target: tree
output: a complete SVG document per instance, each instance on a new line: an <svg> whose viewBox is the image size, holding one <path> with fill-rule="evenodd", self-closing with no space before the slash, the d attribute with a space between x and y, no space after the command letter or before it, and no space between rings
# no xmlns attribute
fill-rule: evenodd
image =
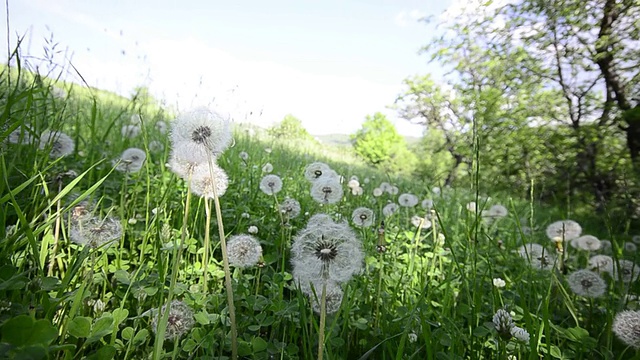
<svg viewBox="0 0 640 360"><path fill-rule="evenodd" d="M303 126L301 121L297 118L290 114L287 114L280 123L275 124L267 130L268 134L269 134L275 138L284 139L311 140L313 138L307 131Z"/></svg>
<svg viewBox="0 0 640 360"><path fill-rule="evenodd" d="M365 160L368 164L390 172L412 172L416 159L414 154L409 151L405 139L397 131L394 125L386 118L384 114L377 112L372 116L368 115L362 126L351 138L356 154Z"/></svg>

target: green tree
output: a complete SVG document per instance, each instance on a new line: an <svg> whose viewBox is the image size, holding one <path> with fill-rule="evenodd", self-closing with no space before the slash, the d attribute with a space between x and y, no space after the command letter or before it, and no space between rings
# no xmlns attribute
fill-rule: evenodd
<svg viewBox="0 0 640 360"><path fill-rule="evenodd" d="M373 166L389 172L413 172L416 161L416 157L407 147L406 140L397 131L394 125L386 118L384 114L377 112L372 116L368 115L362 126L351 138L355 152L369 164Z"/></svg>
<svg viewBox="0 0 640 360"><path fill-rule="evenodd" d="M267 130L268 134L275 138L282 139L312 140L313 138L307 131L302 124L301 120L290 114L287 114L280 123L275 124Z"/></svg>

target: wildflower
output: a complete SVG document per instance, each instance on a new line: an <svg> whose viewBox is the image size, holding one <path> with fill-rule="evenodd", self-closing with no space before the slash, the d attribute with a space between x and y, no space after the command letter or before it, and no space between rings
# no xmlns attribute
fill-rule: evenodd
<svg viewBox="0 0 640 360"><path fill-rule="evenodd" d="M240 159L244 161L245 163L248 160L249 156L247 152L242 151L242 152L239 153L239 155Z"/></svg>
<svg viewBox="0 0 640 360"><path fill-rule="evenodd" d="M40 135L39 149L43 150L50 148L50 158L56 158L63 157L69 155L73 153L75 146L73 139L63 132L59 132L45 131Z"/></svg>
<svg viewBox="0 0 640 360"><path fill-rule="evenodd" d="M91 248L97 248L110 245L114 242L122 237L122 227L119 220L109 217L102 219L88 215L86 215L72 222L70 233L70 240L77 244L90 247Z"/></svg>
<svg viewBox="0 0 640 360"><path fill-rule="evenodd" d="M417 334L416 334L412 332L408 334L408 339L410 343L414 343L416 342L418 338Z"/></svg>
<svg viewBox="0 0 640 360"><path fill-rule="evenodd" d="M571 220L565 220L561 221L558 221L551 224L547 227L546 232L547 236L551 239L555 237L559 237L565 240L571 240L580 236L582 229L580 225L576 222Z"/></svg>
<svg viewBox="0 0 640 360"><path fill-rule="evenodd" d="M281 191L282 187L282 181L280 177L276 175L271 174L263 177L260 183L260 190L264 192L265 194L269 195L273 195Z"/></svg>
<svg viewBox="0 0 640 360"><path fill-rule="evenodd" d="M617 265L614 263L613 269L614 269L613 273L613 277L617 279L620 276L623 282L628 283L632 282L636 280L640 274L640 268L633 261L627 260L619 260Z"/></svg>
<svg viewBox="0 0 640 360"><path fill-rule="evenodd" d="M584 270L579 270L572 273L567 277L567 281L572 291L577 295L589 298L596 298L602 296L606 290L606 284L602 278L596 273L592 271L582 269Z"/></svg>
<svg viewBox="0 0 640 360"><path fill-rule="evenodd" d="M378 197L382 195L383 194L383 190L380 188L374 188L373 191L373 196Z"/></svg>
<svg viewBox="0 0 640 360"><path fill-rule="evenodd" d="M258 233L259 231L258 227L253 225L248 227L248 233L253 235Z"/></svg>
<svg viewBox="0 0 640 360"><path fill-rule="evenodd" d="M626 310L616 314L612 326L612 330L623 343L636 349L640 349L640 311Z"/></svg>
<svg viewBox="0 0 640 360"><path fill-rule="evenodd" d="M422 208L427 209L431 209L433 206L433 200L431 199L423 199L421 203Z"/></svg>
<svg viewBox="0 0 640 360"><path fill-rule="evenodd" d="M227 251L230 264L240 268L250 267L255 265L259 262L262 255L262 249L260 243L253 236L247 235L236 235L230 237L227 244Z"/></svg>
<svg viewBox="0 0 640 360"><path fill-rule="evenodd" d="M399 196L398 201L399 205L405 207L413 207L417 205L419 200L417 196L408 193L404 193Z"/></svg>
<svg viewBox="0 0 640 360"><path fill-rule="evenodd" d="M399 210L399 206L397 204L393 203L386 204L382 211L384 216L387 217L389 217Z"/></svg>
<svg viewBox="0 0 640 360"><path fill-rule="evenodd" d="M352 188L351 193L355 196L360 196L364 194L364 190L363 188L358 186L359 187Z"/></svg>
<svg viewBox="0 0 640 360"><path fill-rule="evenodd" d="M352 179L348 182L347 186L352 189L361 187L360 186L360 184L357 179Z"/></svg>
<svg viewBox="0 0 640 360"><path fill-rule="evenodd" d="M364 207L360 207L355 209L352 213L352 220L355 225L359 227L369 227L373 224L374 218L374 213L371 209Z"/></svg>
<svg viewBox="0 0 640 360"><path fill-rule="evenodd" d="M250 214L249 214L245 212L241 214L241 217L244 218L248 219L250 218Z"/></svg>
<svg viewBox="0 0 640 360"><path fill-rule="evenodd" d="M526 344L528 344L530 340L530 335L525 329L515 326L511 328L510 334L517 340Z"/></svg>
<svg viewBox="0 0 640 360"><path fill-rule="evenodd" d="M555 257L547 250L539 244L532 243L521 246L518 251L521 257L528 259L530 265L535 268L544 270L551 269L554 265L555 261Z"/></svg>
<svg viewBox="0 0 640 360"><path fill-rule="evenodd" d="M342 199L343 195L343 191L342 187L336 179L332 177L324 177L316 180L313 184L311 190L311 195L313 199L320 203L329 204L336 203Z"/></svg>
<svg viewBox="0 0 640 360"><path fill-rule="evenodd" d="M611 256L605 255L594 255L589 259L588 264L588 269L596 271L601 273L606 272L613 274L614 262Z"/></svg>
<svg viewBox="0 0 640 360"><path fill-rule="evenodd" d="M145 151L137 148L127 148L122 154L120 158L116 163L116 170L124 172L133 173L140 171L146 159L146 155Z"/></svg>
<svg viewBox="0 0 640 360"><path fill-rule="evenodd" d="M297 217L300 213L301 209L300 204L297 200L290 198L286 198L279 206L280 211L281 213L286 215L289 219Z"/></svg>
<svg viewBox="0 0 640 360"><path fill-rule="evenodd" d="M121 129L121 134L124 138L128 138L131 139L136 137L140 135L141 131L140 127L136 125L124 125Z"/></svg>
<svg viewBox="0 0 640 360"><path fill-rule="evenodd" d="M202 164L193 168L193 171L190 177L191 181L190 188L193 193L201 197L212 199L216 196L219 197L224 195L228 187L228 177L225 171L214 163L210 169L208 164ZM214 192L214 185L215 187L215 195Z"/></svg>
<svg viewBox="0 0 640 360"><path fill-rule="evenodd" d="M313 182L322 177L330 173L331 171L330 167L326 164L321 162L315 162L310 164L305 168L304 175L309 181Z"/></svg>
<svg viewBox="0 0 640 360"><path fill-rule="evenodd" d="M511 329L515 327L513 320L509 312L503 309L499 309L494 315L492 320L495 327L499 335L503 338L507 340L511 338Z"/></svg>
<svg viewBox="0 0 640 360"><path fill-rule="evenodd" d="M90 307L91 305L94 312L95 313L101 313L105 311L106 305L101 299L98 299L90 302Z"/></svg>
<svg viewBox="0 0 640 360"><path fill-rule="evenodd" d="M182 301L173 300L170 305L167 325L165 335L165 339L177 339L188 332L192 328L195 323L193 313L190 307ZM156 333L159 320L161 316L165 313L167 305L164 305L160 311L155 310L156 314L151 323L153 332Z"/></svg>
<svg viewBox="0 0 640 360"><path fill-rule="evenodd" d="M587 251L594 251L600 249L601 243L599 239L594 236L590 235L584 235L572 240L571 241L571 245L576 248Z"/></svg>
<svg viewBox="0 0 640 360"><path fill-rule="evenodd" d="M361 243L346 223L336 223L329 221L324 217L316 217L314 221L309 220L309 225L297 234L293 242L291 250L293 266L301 279L317 279L332 280L338 282L345 282L362 269L364 256Z"/></svg>
<svg viewBox="0 0 640 360"><path fill-rule="evenodd" d="M506 282L503 279L499 278L494 278L492 282L494 287L499 288L503 288L506 286Z"/></svg>
<svg viewBox="0 0 640 360"><path fill-rule="evenodd" d="M265 173L271 173L273 171L273 167L271 163L266 163L262 168L262 172Z"/></svg>
<svg viewBox="0 0 640 360"><path fill-rule="evenodd" d="M206 162L210 156L216 156L220 154L228 147L231 142L231 133L229 120L225 118L220 114L214 111L201 107L179 115L172 125L171 136L174 152L182 157L191 161L200 162Z"/></svg>

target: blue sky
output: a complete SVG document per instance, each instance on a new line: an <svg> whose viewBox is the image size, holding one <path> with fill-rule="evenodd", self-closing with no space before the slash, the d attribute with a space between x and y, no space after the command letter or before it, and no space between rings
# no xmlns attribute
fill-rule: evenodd
<svg viewBox="0 0 640 360"><path fill-rule="evenodd" d="M435 33L435 27L418 21L422 17L432 15L436 18L450 5L451 0L439 2L408 0L337 1L184 1L179 5L172 1L9 0L11 44L15 45L16 34L29 34L23 52L35 57L29 61L35 64L37 57L42 57L46 39L52 37L61 52L55 56L60 64L69 58L91 85L129 95L135 86L144 85L173 108L184 109L198 105L210 105L232 114L237 121L250 121L267 127L288 113L298 116L312 134L352 133L359 128L366 115L378 111L385 112L403 134L416 135L422 130L396 117L394 110L387 109L401 89L402 79L412 75L439 71L417 52ZM6 40L3 35L0 45L6 48Z"/></svg>

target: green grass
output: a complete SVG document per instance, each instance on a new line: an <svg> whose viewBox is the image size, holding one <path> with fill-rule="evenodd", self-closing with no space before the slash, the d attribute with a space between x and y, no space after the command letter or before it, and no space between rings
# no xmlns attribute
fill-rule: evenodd
<svg viewBox="0 0 640 360"><path fill-rule="evenodd" d="M590 300L572 294L564 275L585 267L590 254L570 248L564 270L543 271L532 268L515 251L524 243L539 243L555 251L544 230L550 222L570 217L583 224L584 232L614 240L613 258L636 260L636 254L623 252L620 246L631 237L606 231L607 218L598 223L562 208L551 208L536 201L535 191L530 199L515 199L479 184L472 187L444 189L440 196L430 192L433 186L418 179L389 176L356 163L338 161L344 154L322 148L320 144L278 141L236 128L234 145L218 158L218 164L229 174L229 190L220 198L225 235L243 234L256 225L263 250L265 267L232 270L240 357L252 359L316 359L319 319L292 280L288 249L294 236L314 213L324 213L348 222L354 209L365 205L377 213L374 227L356 230L366 253L364 272L344 285L345 296L339 311L326 319L325 359L535 359L542 358L609 359L640 358L636 351L619 342L610 327L616 312L639 307L638 301L627 301L626 294L637 294L638 286L607 277L607 295ZM173 296L192 307L196 326L177 340L164 342L156 358L195 359L228 358L231 354L229 316L218 233L212 229L213 254L210 258L208 292L201 289L205 209L203 201L193 196L185 224L186 185L166 168L170 147L167 136L156 129L156 121L170 121L170 115L158 108L85 87L58 82L54 85L68 90L63 98L54 97L53 81L15 68L4 67L0 79L0 112L4 126L0 133L0 350L3 357L42 359L141 359L151 357L158 342L151 325L154 311L166 303L171 276L177 275ZM115 245L105 249L86 249L69 241L69 215L80 201L88 201L102 217L110 214L120 219L124 234ZM345 196L337 205L321 206L309 196L310 183L302 176L306 164L322 160L347 179L356 174L364 188L363 196L350 195L345 181ZM373 196L373 189L385 180L397 186L401 192L435 200L433 227L419 231L409 220L414 215L424 216L427 211L419 207L404 209L386 219L381 209L398 195ZM62 130L75 140L76 148L71 155L55 160L34 145L5 142L12 130L25 129L23 136L37 137L46 129ZM491 322L494 313L501 308L510 310L517 325L526 329L531 337L528 344L501 340ZM113 170L113 162L128 146L145 149L148 158L141 172L127 175ZM465 207L472 200L484 208L500 203L508 207L509 215L489 225ZM285 184L275 198L259 191L259 185L266 162ZM300 201L303 213L284 226L276 205L288 196ZM141 114L143 134L133 139L124 138L119 131L135 114ZM185 247L176 268L173 263L184 229ZM151 141L160 141L165 150L151 151ZM386 240L386 253L377 251L381 235ZM504 289L493 286L494 277L506 280ZM245 164L238 155L244 151L250 155ZM61 176L73 169L78 177ZM523 225L534 229L530 235L523 232ZM380 236L380 220L386 221L384 231Z"/></svg>

